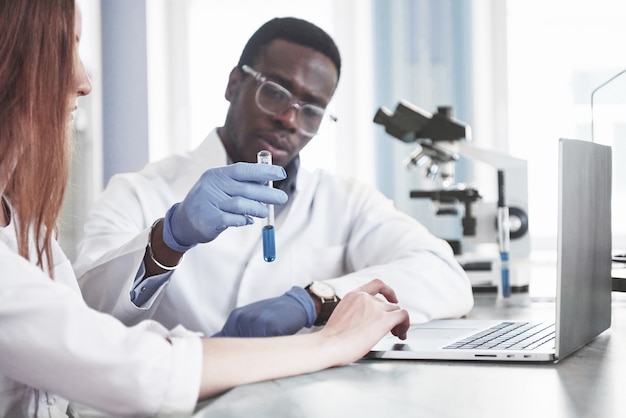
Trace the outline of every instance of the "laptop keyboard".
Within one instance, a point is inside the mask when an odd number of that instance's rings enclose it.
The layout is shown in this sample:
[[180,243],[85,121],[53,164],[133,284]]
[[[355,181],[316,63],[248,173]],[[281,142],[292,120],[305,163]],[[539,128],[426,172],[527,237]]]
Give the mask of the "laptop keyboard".
[[515,350],[531,350],[536,348],[551,340],[554,340],[555,334],[555,325],[546,323],[522,322],[503,322],[491,328],[482,331],[464,339],[451,344],[444,347],[444,349],[456,349]]

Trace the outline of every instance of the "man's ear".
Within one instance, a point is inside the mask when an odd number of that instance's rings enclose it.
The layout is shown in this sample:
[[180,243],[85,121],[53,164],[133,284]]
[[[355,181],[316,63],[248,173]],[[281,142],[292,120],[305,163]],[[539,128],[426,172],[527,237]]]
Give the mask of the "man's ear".
[[243,77],[243,73],[236,65],[231,71],[225,93],[226,100],[230,102],[234,98],[237,93],[242,82]]

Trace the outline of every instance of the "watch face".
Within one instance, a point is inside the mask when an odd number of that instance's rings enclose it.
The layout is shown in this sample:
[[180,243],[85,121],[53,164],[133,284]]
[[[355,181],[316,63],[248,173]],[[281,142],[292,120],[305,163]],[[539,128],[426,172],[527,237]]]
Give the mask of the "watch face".
[[310,290],[314,293],[320,297],[324,299],[331,299],[335,297],[335,292],[333,288],[329,285],[325,283],[321,282],[313,282],[310,286]]

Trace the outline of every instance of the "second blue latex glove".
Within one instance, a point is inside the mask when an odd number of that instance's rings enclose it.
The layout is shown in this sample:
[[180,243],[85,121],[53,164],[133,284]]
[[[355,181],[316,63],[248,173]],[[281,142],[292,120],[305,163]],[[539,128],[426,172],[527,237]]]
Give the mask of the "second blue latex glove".
[[282,190],[266,187],[267,182],[281,180],[287,176],[281,166],[249,163],[236,163],[228,166],[206,170],[190,190],[184,200],[172,206],[167,212],[164,222],[163,239],[170,248],[183,252],[197,244],[211,241],[228,227],[247,225],[253,223],[252,217],[267,217],[268,210],[265,204],[284,204],[287,200],[287,196]]
[[262,337],[286,335],[294,334],[304,327],[310,328],[315,321],[317,315],[314,302],[308,292],[302,287],[293,286],[288,292],[278,297],[262,300],[233,310],[229,316],[222,330],[212,337]]

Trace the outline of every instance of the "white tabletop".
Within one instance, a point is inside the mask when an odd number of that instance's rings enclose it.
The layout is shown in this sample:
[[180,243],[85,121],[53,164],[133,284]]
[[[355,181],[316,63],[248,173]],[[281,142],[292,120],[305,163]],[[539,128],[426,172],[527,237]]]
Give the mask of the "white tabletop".
[[[363,360],[353,364],[306,375],[238,387],[199,405],[195,418],[251,417],[258,418],[296,417],[301,418],[358,417],[362,418],[405,417],[482,417],[539,417],[570,418],[574,417],[607,418],[626,416],[626,365],[626,293],[613,292],[613,325],[588,345],[556,364],[487,363],[439,361]],[[546,275],[545,281],[532,283],[529,293],[514,296],[507,300],[499,300],[493,295],[476,295],[476,305],[469,318],[498,318],[535,317],[539,319],[553,316],[555,310],[551,275]]]

